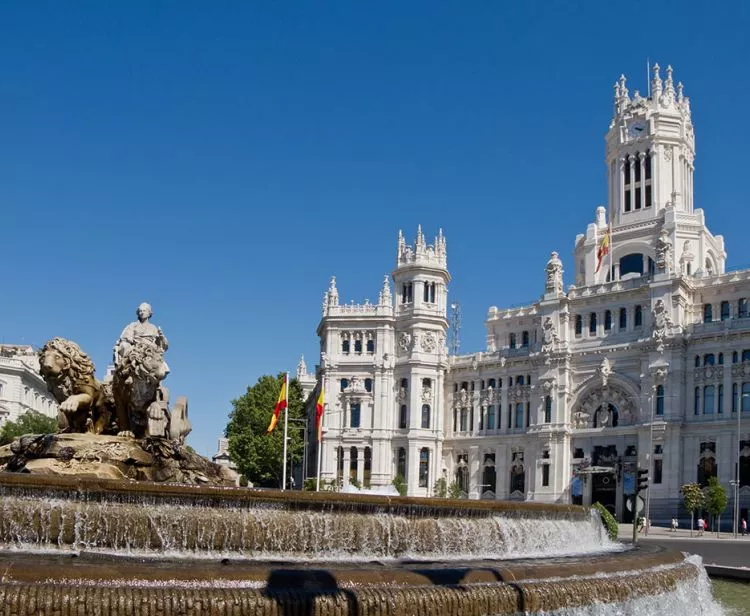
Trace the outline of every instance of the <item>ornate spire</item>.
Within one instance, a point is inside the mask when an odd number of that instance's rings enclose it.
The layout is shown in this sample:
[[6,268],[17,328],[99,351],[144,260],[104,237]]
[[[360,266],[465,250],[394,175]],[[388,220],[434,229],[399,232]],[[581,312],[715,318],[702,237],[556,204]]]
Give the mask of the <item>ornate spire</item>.
[[670,64],[665,71],[667,76],[664,85],[665,86],[663,94],[660,100],[660,102],[663,106],[667,106],[675,102],[675,90],[673,81],[672,76],[673,70]]
[[679,103],[682,103],[684,99],[683,91],[684,87],[682,83],[683,82],[678,82],[677,89],[678,94],[677,95],[677,99]]
[[651,84],[652,95],[655,100],[659,99],[662,93],[662,81],[659,74],[660,68],[659,64],[655,63],[653,69],[653,78]]
[[300,360],[297,366],[296,374],[298,381],[302,377],[307,375],[307,369],[306,364],[304,360],[304,355],[301,355]]
[[626,86],[626,79],[623,73],[621,75],[619,83],[620,87],[620,99],[629,99],[629,92]]
[[417,234],[415,242],[415,252],[419,253],[425,249],[425,243],[423,234],[421,224],[418,227]]
[[339,304],[339,298],[338,291],[336,285],[336,281],[335,276],[332,276],[330,282],[329,288],[327,292],[327,302],[329,306],[335,306]]
[[383,286],[379,294],[379,299],[378,304],[381,306],[392,306],[392,298],[388,275],[384,276]]

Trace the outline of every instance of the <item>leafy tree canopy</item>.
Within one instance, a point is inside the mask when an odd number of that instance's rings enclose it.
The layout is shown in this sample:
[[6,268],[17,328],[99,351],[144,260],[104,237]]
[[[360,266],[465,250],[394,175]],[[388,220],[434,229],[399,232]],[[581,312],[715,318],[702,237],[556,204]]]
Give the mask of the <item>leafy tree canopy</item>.
[[[237,470],[256,486],[281,488],[283,470],[283,456],[284,410],[280,414],[278,424],[272,433],[268,435],[267,430],[282,386],[284,374],[280,372],[278,376],[264,375],[241,397],[232,401],[233,406],[225,432],[227,438],[230,456],[237,466]],[[292,463],[301,461],[304,447],[302,423],[290,421],[288,433],[290,438],[288,445],[287,478],[291,475]],[[290,380],[288,398],[289,419],[302,419],[304,415],[304,403],[302,390],[297,380]]]
[[710,514],[714,516],[718,516],[726,510],[728,503],[728,496],[725,488],[716,477],[710,477],[708,483],[708,487],[706,491],[706,496],[705,505]]
[[687,511],[694,512],[705,505],[705,497],[699,484],[695,483],[689,483],[683,485],[680,490],[683,497],[683,505]]
[[22,415],[15,421],[6,422],[0,429],[0,445],[8,444],[18,437],[27,434],[45,434],[56,433],[58,426],[57,418],[52,418],[35,411],[28,411]]

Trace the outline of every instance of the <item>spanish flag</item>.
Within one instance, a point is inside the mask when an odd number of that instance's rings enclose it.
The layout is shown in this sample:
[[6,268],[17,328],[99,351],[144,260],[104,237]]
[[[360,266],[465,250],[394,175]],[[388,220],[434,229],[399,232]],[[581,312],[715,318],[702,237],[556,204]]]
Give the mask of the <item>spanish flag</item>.
[[285,374],[277,402],[274,409],[274,412],[269,425],[267,429],[267,433],[271,433],[275,428],[278,422],[279,416],[282,410],[287,408],[287,375]]
[[610,228],[608,227],[601,240],[597,249],[597,264],[595,272],[596,274],[599,270],[604,257],[609,253],[610,247]]
[[316,405],[316,430],[317,440],[320,441],[322,436],[322,423],[324,408],[324,387],[322,383],[321,384],[320,393]]

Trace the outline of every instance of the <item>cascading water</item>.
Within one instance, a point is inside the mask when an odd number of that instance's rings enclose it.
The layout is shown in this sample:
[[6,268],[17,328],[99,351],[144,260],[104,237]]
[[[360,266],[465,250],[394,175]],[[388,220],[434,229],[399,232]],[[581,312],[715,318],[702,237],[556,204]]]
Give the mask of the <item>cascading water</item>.
[[0,614],[35,613],[65,616],[82,613],[159,615],[302,614],[309,615],[458,616],[466,614],[581,616],[674,614],[720,616],[721,608],[711,598],[709,584],[699,559],[642,548],[630,551],[608,539],[598,517],[579,507],[518,503],[389,498],[328,494],[308,494],[78,481],[0,476],[0,610]]

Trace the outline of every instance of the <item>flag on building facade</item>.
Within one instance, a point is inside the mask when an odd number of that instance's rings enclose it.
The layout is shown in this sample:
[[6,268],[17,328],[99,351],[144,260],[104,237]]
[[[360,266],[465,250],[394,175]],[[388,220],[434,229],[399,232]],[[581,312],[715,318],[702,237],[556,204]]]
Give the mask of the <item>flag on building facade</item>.
[[608,227],[599,243],[597,250],[597,264],[596,268],[595,273],[599,271],[602,262],[605,256],[609,253],[610,247],[610,228]]
[[278,422],[279,416],[282,410],[287,408],[287,375],[285,374],[282,384],[277,403],[276,403],[270,423],[267,429],[267,433],[271,433],[275,428]]
[[318,441],[320,441],[322,436],[322,423],[324,408],[324,387],[321,382],[321,386],[319,394],[316,405],[316,433]]

